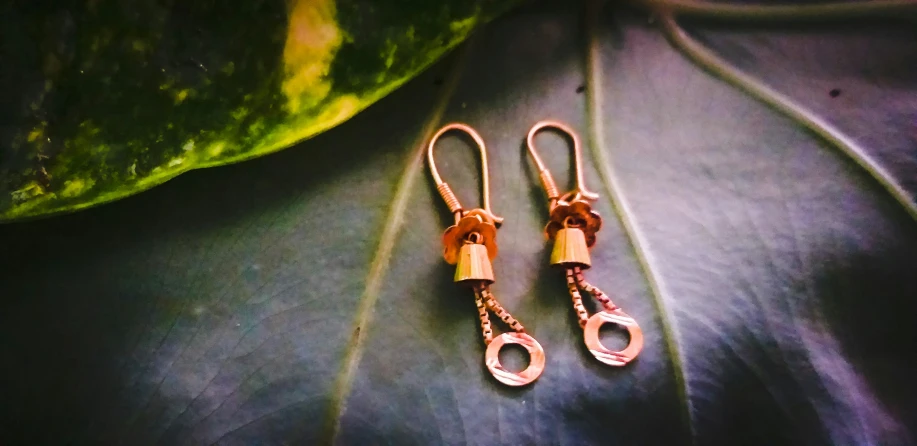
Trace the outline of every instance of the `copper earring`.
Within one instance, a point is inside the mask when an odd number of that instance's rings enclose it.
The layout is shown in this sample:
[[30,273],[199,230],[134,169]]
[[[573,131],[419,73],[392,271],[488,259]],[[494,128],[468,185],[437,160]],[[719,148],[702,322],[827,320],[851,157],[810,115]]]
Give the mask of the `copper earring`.
[[[495,378],[502,383],[511,386],[521,386],[531,383],[541,375],[545,364],[545,356],[541,345],[531,336],[526,333],[524,327],[503,308],[490,291],[490,286],[495,280],[491,262],[497,254],[496,227],[504,220],[494,215],[490,209],[487,155],[483,140],[473,128],[461,123],[452,123],[441,128],[430,140],[427,153],[429,167],[438,191],[454,216],[455,224],[447,229],[443,235],[444,257],[447,263],[457,265],[454,281],[473,290],[486,349],[485,364]],[[483,208],[465,211],[447,183],[443,182],[435,166],[433,152],[434,146],[439,137],[451,130],[458,130],[469,134],[481,150]],[[505,344],[517,344],[525,348],[529,355],[529,366],[523,371],[516,373],[506,370],[499,361],[499,352]],[[506,332],[494,338],[488,310],[498,316],[514,332]]]
[[[636,358],[643,346],[643,334],[635,320],[620,309],[598,288],[585,281],[583,271],[591,266],[589,250],[596,242],[596,234],[601,228],[602,220],[599,214],[593,210],[590,202],[598,199],[598,194],[588,191],[584,186],[579,139],[575,132],[563,123],[552,121],[542,121],[535,124],[527,135],[527,147],[539,171],[540,178],[548,197],[550,218],[544,230],[546,238],[554,241],[550,263],[565,270],[568,288],[579,323],[584,332],[585,343],[592,355],[605,364],[621,367]],[[534,149],[534,136],[543,129],[555,129],[566,133],[573,141],[576,186],[573,191],[560,195],[552,176]],[[604,323],[613,323],[626,328],[630,337],[630,342],[624,350],[614,351],[608,349],[600,342],[599,329]],[[590,317],[583,304],[580,289],[594,296],[602,305],[604,310]]]

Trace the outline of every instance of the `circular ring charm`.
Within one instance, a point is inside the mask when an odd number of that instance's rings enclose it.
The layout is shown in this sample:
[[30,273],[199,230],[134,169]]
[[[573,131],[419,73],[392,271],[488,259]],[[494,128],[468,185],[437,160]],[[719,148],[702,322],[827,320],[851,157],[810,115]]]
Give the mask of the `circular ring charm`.
[[[502,383],[511,386],[522,386],[530,383],[537,379],[543,371],[545,364],[545,357],[543,348],[534,338],[524,333],[508,332],[496,337],[487,347],[485,355],[485,364],[495,378]],[[518,344],[525,348],[529,355],[529,366],[523,371],[516,373],[510,372],[503,367],[499,359],[499,352],[505,344]]]
[[[590,317],[584,329],[585,344],[596,359],[606,364],[614,366],[623,366],[634,359],[642,350],[644,342],[642,331],[634,319],[619,309],[611,311],[604,311],[597,313]],[[630,342],[624,350],[618,351],[612,351],[606,348],[600,341],[599,328],[606,323],[612,323],[622,326],[627,330],[630,337]]]

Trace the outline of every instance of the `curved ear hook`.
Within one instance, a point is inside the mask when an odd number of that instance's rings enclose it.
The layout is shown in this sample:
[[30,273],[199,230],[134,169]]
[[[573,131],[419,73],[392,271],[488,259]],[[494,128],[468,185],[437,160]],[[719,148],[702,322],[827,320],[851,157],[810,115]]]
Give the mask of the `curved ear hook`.
[[528,150],[537,166],[542,183],[547,193],[550,202],[552,206],[561,197],[553,178],[549,171],[537,153],[535,147],[534,138],[538,132],[544,129],[555,129],[565,133],[572,139],[573,143],[575,176],[576,176],[576,184],[575,189],[566,195],[573,195],[574,200],[580,198],[593,201],[598,199],[599,195],[586,189],[583,178],[582,159],[579,138],[575,132],[569,127],[561,122],[549,120],[538,121],[530,130],[526,140]]
[[463,216],[464,210],[448,184],[443,181],[435,165],[433,151],[436,143],[440,136],[451,130],[459,130],[468,134],[474,141],[480,150],[482,173],[482,198],[484,211],[498,226],[504,219],[493,214],[490,208],[489,185],[489,176],[486,147],[482,138],[472,127],[462,123],[451,123],[442,127],[434,134],[429,143],[427,153],[428,161],[432,176],[440,194],[455,217],[456,223]]

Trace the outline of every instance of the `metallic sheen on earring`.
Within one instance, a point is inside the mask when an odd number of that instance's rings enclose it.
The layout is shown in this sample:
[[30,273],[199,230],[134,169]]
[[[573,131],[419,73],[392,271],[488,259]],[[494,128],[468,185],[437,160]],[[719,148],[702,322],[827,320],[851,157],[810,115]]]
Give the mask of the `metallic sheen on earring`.
[[[593,210],[590,202],[599,198],[598,194],[588,191],[584,186],[579,139],[575,132],[563,123],[548,120],[537,122],[527,134],[527,147],[539,171],[540,178],[548,197],[550,218],[544,230],[546,238],[554,241],[550,264],[563,268],[566,274],[567,285],[579,323],[584,331],[584,339],[589,351],[600,361],[611,366],[623,366],[637,357],[643,346],[643,334],[637,322],[618,307],[598,288],[585,281],[582,271],[591,267],[589,249],[596,243],[596,234],[601,228],[602,220],[599,214]],[[565,132],[573,141],[576,183],[575,189],[563,195],[560,194],[553,178],[535,150],[534,137],[541,130],[550,128]],[[604,323],[615,323],[625,328],[629,333],[630,341],[627,347],[620,351],[609,350],[600,342],[599,329]],[[583,304],[580,290],[593,295],[603,306],[604,310],[590,317]]]
[[[541,375],[545,364],[545,356],[541,345],[532,337],[526,333],[524,327],[505,310],[490,291],[490,285],[495,281],[491,261],[497,256],[496,226],[502,223],[503,219],[494,215],[490,209],[487,155],[483,140],[472,127],[459,123],[453,123],[445,126],[435,133],[428,145],[428,164],[437,189],[454,216],[455,224],[447,229],[443,235],[444,257],[447,263],[457,265],[454,281],[473,290],[486,349],[485,364],[495,378],[502,383],[511,386],[521,386],[531,383]],[[434,146],[439,137],[451,130],[460,130],[470,135],[480,149],[482,171],[483,209],[464,210],[447,183],[443,182],[436,168],[433,153]],[[529,366],[523,371],[515,373],[505,369],[499,359],[499,351],[505,344],[518,344],[527,350],[530,358]],[[488,310],[498,316],[513,332],[503,333],[494,339]]]

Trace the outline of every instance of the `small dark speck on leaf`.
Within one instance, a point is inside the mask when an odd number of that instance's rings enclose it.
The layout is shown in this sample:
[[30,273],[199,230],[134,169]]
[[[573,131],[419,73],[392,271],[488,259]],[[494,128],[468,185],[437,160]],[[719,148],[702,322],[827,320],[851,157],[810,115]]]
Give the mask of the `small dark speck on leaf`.
[[579,93],[583,93],[585,90],[585,85],[581,85],[577,87],[576,92]]
[[830,97],[835,98],[839,96],[841,94],[841,90],[836,88],[831,90],[830,91],[829,93]]

